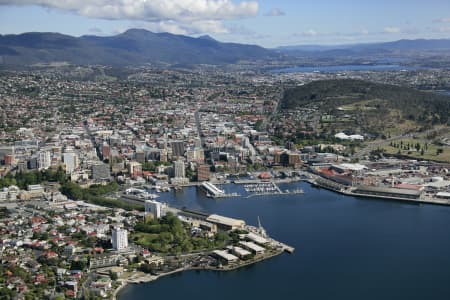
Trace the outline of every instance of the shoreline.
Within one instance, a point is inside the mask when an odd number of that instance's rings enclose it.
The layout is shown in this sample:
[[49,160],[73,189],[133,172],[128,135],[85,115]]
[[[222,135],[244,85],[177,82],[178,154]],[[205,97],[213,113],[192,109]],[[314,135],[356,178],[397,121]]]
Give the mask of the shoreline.
[[144,275],[132,280],[126,279],[121,280],[121,285],[115,289],[111,298],[111,299],[116,300],[118,299],[118,295],[122,289],[131,284],[143,284],[158,280],[163,277],[186,271],[192,271],[196,270],[201,271],[216,271],[221,272],[234,271],[239,269],[245,267],[267,260],[279,255],[283,254],[286,250],[282,249],[277,249],[272,253],[256,258],[258,259],[248,261],[241,264],[233,265],[228,268],[208,267],[185,267],[176,269],[169,272],[163,273],[157,275],[145,274]]
[[[380,195],[370,194],[357,193],[347,190],[343,187],[338,188],[334,186],[330,186],[311,180],[305,181],[312,186],[325,189],[342,195],[355,197],[362,198],[370,198],[379,199],[387,201],[393,201],[413,203],[420,204],[427,204],[445,206],[450,206],[450,200],[435,198],[417,198],[417,199],[397,197]],[[331,182],[336,185],[340,184],[332,181]]]

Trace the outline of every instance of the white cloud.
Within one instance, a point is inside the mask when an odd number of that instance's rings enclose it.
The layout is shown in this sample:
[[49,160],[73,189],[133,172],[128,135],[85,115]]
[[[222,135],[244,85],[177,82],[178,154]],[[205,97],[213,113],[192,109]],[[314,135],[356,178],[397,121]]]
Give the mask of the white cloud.
[[223,33],[227,33],[230,31],[224,26],[223,21],[228,20],[240,19],[257,15],[259,9],[258,2],[254,0],[249,0],[238,2],[231,0],[88,0],[0,0],[0,5],[37,5],[49,9],[54,9],[68,11],[83,16],[87,17],[111,20],[127,20],[141,24],[137,27],[145,28],[157,32],[168,32],[176,34]]
[[391,34],[395,33],[399,33],[401,32],[400,28],[396,27],[385,27],[383,31],[385,33]]
[[102,30],[100,28],[96,27],[91,27],[93,28],[89,28],[89,32],[94,33],[102,33]]
[[88,1],[78,0],[0,0],[0,5],[38,5],[49,8],[53,8],[71,11],[83,16],[107,19],[126,19],[148,21],[173,20],[184,21],[207,20],[224,20],[255,16],[258,12],[258,3],[255,1],[244,1],[236,4],[230,0],[92,0]]
[[450,18],[439,18],[441,19],[436,19],[432,21],[435,23],[450,23]]
[[174,34],[184,35],[207,34],[227,34],[231,31],[226,27],[224,27],[222,22],[214,20],[200,21],[195,21],[188,24],[170,20],[163,20],[165,21],[153,22],[135,22],[131,23],[129,27],[122,27],[118,28],[111,33],[116,34],[122,33],[131,28],[142,28],[154,32],[166,32]]
[[443,26],[445,27],[433,28],[432,27],[432,32],[437,33],[450,33],[450,26]]
[[298,37],[306,37],[310,38],[315,37],[321,37],[338,36],[342,35],[342,33],[332,32],[320,32],[314,29],[309,29],[309,30],[301,32],[294,33],[293,36]]
[[273,17],[281,16],[284,16],[285,14],[285,12],[278,8],[272,8],[272,9],[263,15]]
[[248,28],[242,25],[238,24],[230,24],[226,26],[227,32],[225,33],[231,35],[236,36],[240,36],[246,39],[248,39],[243,41],[248,43],[248,41],[249,37],[251,39],[258,39],[258,40],[271,38],[271,35],[266,34],[262,34]]

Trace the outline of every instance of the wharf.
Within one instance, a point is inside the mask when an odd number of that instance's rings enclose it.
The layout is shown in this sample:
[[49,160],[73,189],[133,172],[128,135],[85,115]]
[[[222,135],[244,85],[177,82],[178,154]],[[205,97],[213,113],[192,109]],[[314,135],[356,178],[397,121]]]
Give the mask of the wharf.
[[241,179],[232,181],[232,183],[237,184],[249,184],[268,183],[289,183],[293,182],[304,181],[305,179],[300,178],[296,177],[296,178],[274,179],[269,179],[271,180],[263,179]]
[[327,180],[321,178],[320,182],[314,179],[306,181],[314,186],[322,188],[345,195],[350,196],[365,198],[374,198],[386,200],[399,201],[420,204],[429,204],[450,206],[450,200],[446,199],[442,199],[431,197],[421,197],[416,199],[399,197],[381,195],[365,194],[357,193],[352,190],[353,188],[346,187],[337,183]]
[[257,196],[264,196],[281,195],[289,195],[300,194],[304,194],[304,191],[300,189],[291,191],[272,192],[254,193],[247,196],[246,198],[249,198]]

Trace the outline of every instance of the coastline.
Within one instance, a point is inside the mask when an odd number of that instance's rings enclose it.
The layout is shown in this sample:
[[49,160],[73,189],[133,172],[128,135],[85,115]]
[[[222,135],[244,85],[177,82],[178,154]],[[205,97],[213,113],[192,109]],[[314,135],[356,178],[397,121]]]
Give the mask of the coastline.
[[236,265],[232,265],[228,267],[223,268],[215,267],[185,267],[176,269],[169,272],[163,273],[156,275],[145,274],[132,280],[128,279],[121,279],[121,285],[115,289],[111,298],[112,300],[117,300],[119,292],[129,284],[143,284],[154,281],[166,276],[171,275],[185,271],[197,270],[204,271],[214,271],[223,272],[232,271],[261,262],[282,254],[287,250],[284,249],[278,249],[273,252],[258,258],[241,263]]
[[[133,279],[125,279],[121,280],[121,284],[113,293],[112,299],[117,300],[121,290],[129,284],[138,284],[151,282],[157,280],[162,277],[186,271],[194,270],[205,271],[213,271],[224,272],[237,270],[250,265],[255,264],[279,255],[286,251],[286,248],[277,248],[272,252],[260,257],[234,265],[228,265],[221,267],[204,266],[200,267],[194,267],[190,266],[176,269],[169,272],[163,273],[156,275],[145,274],[138,277],[133,277]],[[337,188],[337,186],[322,184],[311,178],[308,180],[300,180],[308,183],[312,186],[326,189],[339,194],[361,198],[374,198],[389,201],[397,201],[421,204],[431,204],[448,206],[450,205],[450,201],[447,201],[439,199],[412,199],[397,197],[393,197],[377,195],[361,194],[342,188]],[[331,182],[335,185],[339,185],[337,182]],[[313,176],[317,174],[309,173]],[[234,183],[238,185],[243,183]]]
[[396,201],[413,203],[420,204],[428,204],[446,206],[450,206],[450,200],[435,198],[419,198],[415,199],[411,198],[396,197],[392,196],[380,195],[370,194],[356,193],[351,190],[346,189],[344,186],[340,186],[340,184],[332,181],[328,179],[325,180],[332,182],[332,184],[328,185],[324,183],[317,182],[316,180],[307,180],[306,182],[316,187],[321,188],[335,192],[339,194],[361,198],[372,198],[384,200],[389,201]]

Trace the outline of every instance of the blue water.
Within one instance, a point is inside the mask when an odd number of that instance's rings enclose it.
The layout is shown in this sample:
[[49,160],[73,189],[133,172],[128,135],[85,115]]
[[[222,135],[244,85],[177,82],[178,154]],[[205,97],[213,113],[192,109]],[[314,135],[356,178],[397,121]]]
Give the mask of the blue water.
[[271,72],[276,73],[298,73],[321,72],[326,72],[333,73],[337,72],[354,71],[389,71],[412,70],[417,69],[413,67],[408,67],[400,65],[394,64],[380,64],[378,65],[349,65],[327,66],[305,67],[292,67],[274,70]]
[[[120,292],[119,299],[194,299],[198,300],[211,299],[359,299],[450,299],[450,207],[411,204],[343,196],[326,190],[313,188],[303,182],[280,186],[291,189],[300,186],[306,191],[304,195],[252,197],[247,199],[243,197],[215,200],[206,198],[202,192],[192,188],[169,194],[161,194],[160,200],[165,200],[175,206],[182,206],[244,219],[247,223],[256,224],[257,216],[261,218],[263,225],[271,236],[296,248],[294,254],[285,254],[252,266],[232,272],[191,271],[162,278],[154,282],[128,286]],[[228,191],[237,191],[243,193],[242,187],[225,186]]]

